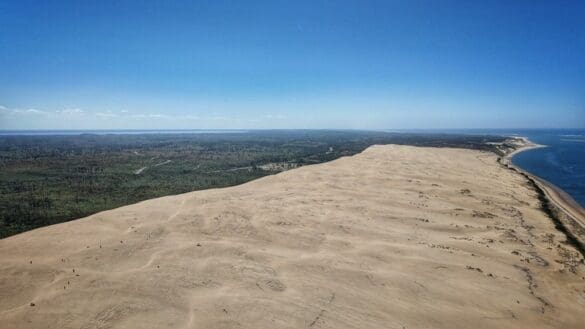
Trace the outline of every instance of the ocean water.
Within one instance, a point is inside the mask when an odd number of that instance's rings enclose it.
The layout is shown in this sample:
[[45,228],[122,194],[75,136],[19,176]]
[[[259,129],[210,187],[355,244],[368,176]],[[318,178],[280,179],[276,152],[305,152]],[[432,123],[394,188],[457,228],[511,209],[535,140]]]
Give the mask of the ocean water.
[[517,134],[528,138],[535,143],[546,145],[547,147],[529,150],[519,153],[512,158],[512,162],[519,167],[554,184],[572,196],[581,206],[585,207],[585,129],[575,130],[527,130],[514,132]]

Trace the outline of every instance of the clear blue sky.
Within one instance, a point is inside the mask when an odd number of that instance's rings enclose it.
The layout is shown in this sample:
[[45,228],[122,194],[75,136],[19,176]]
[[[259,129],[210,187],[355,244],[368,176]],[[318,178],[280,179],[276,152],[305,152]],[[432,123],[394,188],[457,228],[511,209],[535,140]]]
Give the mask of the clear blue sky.
[[348,128],[360,129],[403,128],[484,128],[585,127],[585,1],[245,1],[52,1],[0,0],[0,129],[185,128]]

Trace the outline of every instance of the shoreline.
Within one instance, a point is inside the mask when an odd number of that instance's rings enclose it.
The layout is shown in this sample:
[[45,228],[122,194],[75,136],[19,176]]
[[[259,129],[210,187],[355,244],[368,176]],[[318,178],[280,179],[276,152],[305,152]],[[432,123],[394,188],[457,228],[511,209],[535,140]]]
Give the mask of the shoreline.
[[351,328],[414,327],[465,329],[471,323],[477,328],[579,328],[585,301],[578,298],[585,274],[584,258],[555,225],[536,199],[541,197],[518,172],[499,164],[497,154],[466,149],[377,144],[356,155],[268,176],[239,186],[192,192],[149,200],[75,220],[42,228],[0,240],[0,319],[7,327],[88,328],[124,326],[137,327],[149,322],[151,328],[248,327],[292,328],[319,327]]
[[582,254],[585,255],[585,209],[578,203],[566,192],[560,188],[544,179],[525,170],[513,164],[512,159],[516,154],[526,151],[547,146],[531,142],[527,137],[513,137],[521,141],[515,150],[504,155],[499,162],[506,167],[519,173],[527,178],[534,186],[537,191],[545,200],[541,200],[544,209],[553,220],[557,226],[557,228],[567,235],[568,241],[575,245]]

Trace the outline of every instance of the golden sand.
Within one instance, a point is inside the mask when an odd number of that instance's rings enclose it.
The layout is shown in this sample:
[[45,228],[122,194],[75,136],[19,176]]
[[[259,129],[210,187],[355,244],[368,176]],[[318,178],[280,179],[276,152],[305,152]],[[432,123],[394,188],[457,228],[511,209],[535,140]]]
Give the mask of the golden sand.
[[572,247],[540,208],[535,192],[524,177],[498,164],[496,155],[472,150],[391,146],[372,146],[361,154],[318,165],[303,167],[234,187],[194,192],[151,200],[17,235],[0,241],[0,328],[11,328],[585,328],[585,268],[582,255]]

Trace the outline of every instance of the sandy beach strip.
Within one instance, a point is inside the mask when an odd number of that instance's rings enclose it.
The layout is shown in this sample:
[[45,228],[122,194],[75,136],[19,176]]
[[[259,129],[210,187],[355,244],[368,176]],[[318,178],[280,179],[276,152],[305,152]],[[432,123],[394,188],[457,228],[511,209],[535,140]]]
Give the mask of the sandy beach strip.
[[519,137],[523,144],[515,150],[508,154],[502,159],[501,163],[529,177],[538,187],[544,194],[544,195],[551,204],[551,208],[552,216],[556,216],[560,225],[563,225],[563,229],[567,230],[566,234],[570,236],[578,246],[581,253],[585,253],[585,209],[567,193],[558,187],[544,179],[533,174],[513,164],[512,159],[515,154],[537,148],[546,147],[546,146],[534,143],[525,137]]

